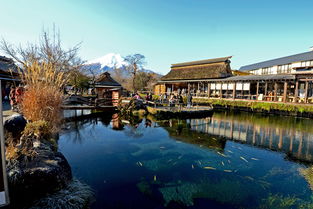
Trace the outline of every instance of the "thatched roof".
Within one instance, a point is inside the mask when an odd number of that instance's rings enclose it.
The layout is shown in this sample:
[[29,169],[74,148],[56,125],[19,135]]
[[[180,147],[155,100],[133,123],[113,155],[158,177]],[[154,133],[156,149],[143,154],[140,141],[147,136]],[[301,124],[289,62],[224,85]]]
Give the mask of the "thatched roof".
[[9,73],[12,71],[14,73],[18,73],[18,67],[15,65],[13,60],[4,56],[0,56],[0,71],[4,72]]
[[174,64],[172,64],[171,71],[166,75],[161,78],[161,81],[171,80],[198,79],[221,78],[223,78],[231,76],[232,74],[230,66],[230,60],[228,60],[232,57],[221,57],[223,58],[218,58],[189,62]]
[[97,79],[95,84],[97,88],[98,87],[121,87],[121,84],[120,84],[116,81],[110,76],[110,73],[106,72],[102,74],[101,74],[99,78]]

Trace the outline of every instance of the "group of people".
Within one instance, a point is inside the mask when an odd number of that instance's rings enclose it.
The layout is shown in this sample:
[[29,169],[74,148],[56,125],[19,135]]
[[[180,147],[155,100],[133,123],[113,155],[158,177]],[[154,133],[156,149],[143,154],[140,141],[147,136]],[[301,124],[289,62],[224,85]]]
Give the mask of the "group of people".
[[[172,93],[168,95],[166,93],[164,94],[160,94],[159,97],[159,102],[164,103],[168,103],[170,107],[174,107],[176,103],[177,104],[182,107],[184,103],[183,95],[182,94]],[[191,93],[188,93],[187,96],[187,108],[191,108],[193,103],[192,100],[193,98]],[[142,100],[143,102],[143,98],[137,93],[136,92],[133,96],[132,94],[132,98],[136,100]],[[151,93],[149,93],[145,96],[145,100],[148,101],[153,101],[153,98]]]

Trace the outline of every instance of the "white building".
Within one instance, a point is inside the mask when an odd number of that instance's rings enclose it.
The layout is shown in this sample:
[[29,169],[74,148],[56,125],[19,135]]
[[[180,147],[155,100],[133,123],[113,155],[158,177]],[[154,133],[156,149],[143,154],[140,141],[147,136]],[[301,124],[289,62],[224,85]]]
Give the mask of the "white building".
[[308,52],[302,53],[284,57],[279,58],[262,62],[244,66],[243,66],[238,70],[248,72],[255,75],[281,74],[295,74],[307,72],[313,72],[313,51],[311,50]]

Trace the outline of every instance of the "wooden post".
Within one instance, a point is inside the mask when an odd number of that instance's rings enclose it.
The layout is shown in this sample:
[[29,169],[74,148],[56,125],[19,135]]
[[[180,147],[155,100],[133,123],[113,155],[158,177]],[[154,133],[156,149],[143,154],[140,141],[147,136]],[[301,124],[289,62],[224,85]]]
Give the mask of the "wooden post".
[[188,95],[190,92],[190,83],[186,84],[188,85]]
[[264,96],[267,96],[268,83],[266,81],[265,84]]
[[274,100],[276,103],[277,99],[277,90],[278,86],[277,82],[275,82],[274,87]]
[[221,82],[220,91],[220,98],[224,97],[223,96],[223,95],[222,92],[223,94],[222,90],[223,92],[222,87],[223,84]]
[[174,90],[174,84],[172,84],[172,87],[171,92],[175,91]]
[[305,97],[304,100],[306,104],[308,100],[308,81],[306,81],[305,84]]
[[232,97],[234,101],[236,97],[236,81],[233,85],[233,92]]
[[287,97],[287,88],[288,84],[286,80],[284,83],[284,87],[283,98],[283,102],[286,103]]
[[298,102],[298,93],[299,83],[300,82],[296,81],[295,88],[294,97],[294,101],[295,103]]
[[208,98],[210,98],[211,94],[211,83],[208,83]]
[[256,96],[256,100],[258,100],[259,92],[259,80],[257,83]]

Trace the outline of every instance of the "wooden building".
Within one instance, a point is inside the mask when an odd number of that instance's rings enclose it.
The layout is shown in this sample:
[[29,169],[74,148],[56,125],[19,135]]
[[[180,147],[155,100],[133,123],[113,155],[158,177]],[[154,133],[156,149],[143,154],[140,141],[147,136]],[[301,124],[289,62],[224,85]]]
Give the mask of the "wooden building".
[[17,86],[20,81],[19,76],[18,66],[13,63],[15,62],[11,59],[4,56],[0,56],[0,76],[2,93],[3,97],[9,95],[5,95],[9,93],[10,86]]
[[166,93],[168,94],[173,93],[184,94],[190,92],[199,96],[204,93],[208,91],[207,84],[206,80],[210,79],[219,78],[226,78],[232,76],[232,73],[230,65],[230,57],[223,57],[219,58],[209,59],[197,61],[172,64],[170,72],[166,75],[161,78],[155,86],[154,90],[157,95]]
[[[274,102],[313,103],[313,66],[308,66],[298,67],[291,72],[267,74],[253,74],[247,75],[247,72],[251,73],[250,71],[244,70],[244,75],[234,75],[231,70],[229,57],[211,59],[185,63],[173,64],[169,73],[161,78],[155,87],[155,94],[185,94],[190,93],[195,97],[201,97],[221,99],[232,99],[264,101]],[[299,62],[307,62],[306,59],[313,59],[313,52],[307,53],[302,57],[302,61],[297,60],[302,56],[295,55],[297,58],[290,56],[282,60],[288,63],[292,60]],[[262,65],[275,64],[275,60],[271,60],[267,63],[263,62]],[[279,58],[277,64],[284,64]],[[250,68],[244,67],[245,70]],[[257,65],[249,65],[254,67]]]
[[110,76],[110,73],[106,72],[102,74],[101,74],[94,84],[96,94],[98,99],[107,99],[108,101],[111,100],[114,106],[116,106],[120,97],[122,89],[122,86]]

